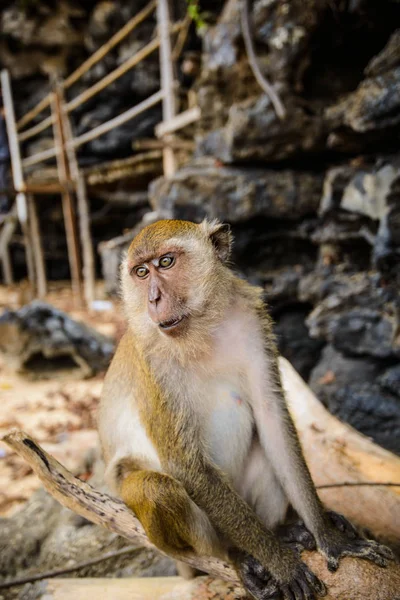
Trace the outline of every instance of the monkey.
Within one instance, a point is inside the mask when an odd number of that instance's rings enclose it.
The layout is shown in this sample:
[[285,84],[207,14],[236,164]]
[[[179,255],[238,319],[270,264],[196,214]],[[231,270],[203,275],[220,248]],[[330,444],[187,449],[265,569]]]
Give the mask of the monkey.
[[278,536],[278,528],[285,520],[290,505],[305,523],[300,538],[309,531],[317,548],[326,557],[330,570],[337,570],[341,556],[365,557],[384,567],[393,555],[387,547],[360,537],[344,517],[326,511],[315,490],[285,398],[279,373],[272,323],[262,300],[262,290],[241,279],[230,266],[232,236],[228,225],[206,220],[199,224],[176,220],[162,220],[147,226],[134,238],[121,265],[122,295],[127,322],[127,328],[106,375],[99,411],[98,424],[102,450],[106,465],[106,481],[140,520],[150,540],[162,551],[176,558],[197,554],[232,560],[246,589],[256,599],[310,600],[326,594],[326,587],[301,560],[300,554]]

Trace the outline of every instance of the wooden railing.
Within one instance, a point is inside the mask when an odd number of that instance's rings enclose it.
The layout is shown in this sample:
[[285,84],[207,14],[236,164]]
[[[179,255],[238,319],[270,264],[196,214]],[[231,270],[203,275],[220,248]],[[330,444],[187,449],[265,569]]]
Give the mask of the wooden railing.
[[[3,93],[18,217],[24,234],[29,278],[35,286],[39,297],[44,297],[47,287],[39,227],[37,222],[34,195],[58,192],[62,195],[64,217],[68,246],[68,252],[73,289],[77,298],[82,298],[81,263],[81,247],[83,256],[84,297],[88,305],[94,298],[94,260],[89,227],[89,213],[85,180],[81,174],[76,156],[76,149],[129,121],[158,103],[162,103],[163,120],[156,128],[156,134],[163,142],[163,167],[165,176],[171,176],[176,168],[174,146],[170,137],[173,132],[197,120],[201,114],[196,106],[177,115],[173,69],[173,59],[177,58],[183,47],[190,23],[189,17],[172,25],[169,18],[168,0],[151,0],[148,5],[136,15],[118,32],[63,81],[54,85],[54,89],[16,122],[14,114],[11,86],[7,71],[1,72],[1,82]],[[159,48],[161,82],[159,91],[126,111],[77,137],[73,136],[69,115],[77,108],[92,98],[141,62]],[[141,23],[157,9],[157,36],[96,83],[68,101],[65,100],[65,93]],[[24,169],[54,158],[57,160],[58,186],[45,184],[26,184],[24,177]],[[53,147],[22,158],[20,145],[51,127],[53,128]],[[50,108],[51,114],[30,128],[25,129],[37,116]],[[77,230],[73,194],[76,195],[80,229],[80,245]],[[179,33],[175,48],[171,48],[171,35]]]

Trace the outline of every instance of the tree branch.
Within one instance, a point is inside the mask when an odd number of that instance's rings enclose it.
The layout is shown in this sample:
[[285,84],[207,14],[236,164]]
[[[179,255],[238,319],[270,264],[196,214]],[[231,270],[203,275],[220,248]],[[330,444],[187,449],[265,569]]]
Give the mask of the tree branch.
[[[154,548],[153,544],[149,541],[140,522],[122,501],[92,488],[88,483],[82,481],[75,477],[56,460],[46,452],[28,435],[22,431],[14,430],[2,438],[4,442],[12,448],[29,463],[42,482],[47,491],[63,505],[92,522],[102,526],[124,537],[137,545]],[[221,578],[238,583],[238,579],[235,571],[231,566],[217,559],[193,556],[193,558],[182,557],[182,560],[195,568]]]
[[[89,520],[118,534],[139,545],[154,548],[148,539],[139,521],[122,501],[96,490],[86,483],[76,478],[57,461],[43,450],[31,437],[21,431],[13,430],[2,439],[29,463],[41,480],[46,490],[63,505]],[[324,600],[331,600],[348,597],[354,600],[363,600],[370,598],[376,600],[393,600],[400,589],[400,566],[392,562],[386,570],[371,563],[358,559],[344,558],[337,573],[328,573],[325,559],[316,552],[305,552],[302,557],[319,578],[325,581],[330,591]],[[195,568],[238,585],[238,577],[232,566],[212,557],[197,557],[189,558],[185,556],[181,559]],[[197,591],[193,597],[200,598]],[[221,592],[219,598],[225,597]]]

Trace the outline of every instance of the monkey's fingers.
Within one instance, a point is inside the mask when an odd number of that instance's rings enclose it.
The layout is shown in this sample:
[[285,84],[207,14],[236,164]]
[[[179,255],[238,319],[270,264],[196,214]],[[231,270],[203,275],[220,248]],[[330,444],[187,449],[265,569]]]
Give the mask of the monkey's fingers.
[[[307,582],[318,595],[319,596],[325,596],[327,593],[327,589],[325,585],[308,567],[308,566],[302,563],[304,576]],[[302,583],[302,579],[300,579],[300,584]]]
[[338,546],[335,550],[330,552],[327,556],[327,563],[328,569],[332,572],[336,571],[339,565],[340,558],[346,556],[367,559],[381,567],[387,567],[389,560],[395,560],[395,557],[392,551],[387,547],[372,540],[357,539],[357,540]]
[[[358,549],[357,547],[358,552],[357,556],[370,560],[375,563],[382,567],[386,567],[389,560],[395,560],[395,557],[392,551],[387,547],[372,540],[361,540],[357,542]],[[355,554],[352,556],[356,556]]]

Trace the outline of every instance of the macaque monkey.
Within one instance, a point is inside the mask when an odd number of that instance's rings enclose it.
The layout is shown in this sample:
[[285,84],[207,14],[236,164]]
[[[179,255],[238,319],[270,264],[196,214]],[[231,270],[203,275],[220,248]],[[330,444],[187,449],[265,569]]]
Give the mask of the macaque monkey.
[[311,600],[326,593],[325,586],[300,559],[300,554],[280,538],[278,526],[284,522],[290,504],[304,522],[298,541],[312,537],[319,551],[326,557],[331,570],[337,569],[341,557],[347,555],[367,558],[384,567],[393,556],[391,551],[375,542],[360,538],[344,517],[326,511],[317,495],[285,400],[277,365],[277,352],[269,318],[262,302],[262,291],[236,276],[228,265],[232,240],[228,226],[214,221],[197,224],[166,219],[147,226],[134,239],[122,264],[121,278],[128,328],[120,343],[105,380],[99,416],[99,428],[108,482],[140,520],[150,540],[165,553],[177,558],[194,553],[232,559],[247,590],[257,599]]

